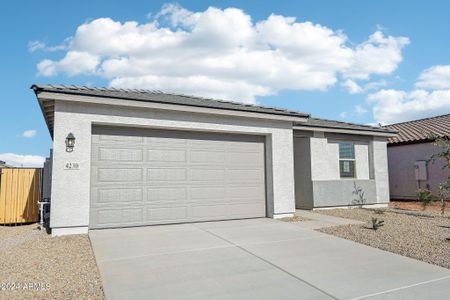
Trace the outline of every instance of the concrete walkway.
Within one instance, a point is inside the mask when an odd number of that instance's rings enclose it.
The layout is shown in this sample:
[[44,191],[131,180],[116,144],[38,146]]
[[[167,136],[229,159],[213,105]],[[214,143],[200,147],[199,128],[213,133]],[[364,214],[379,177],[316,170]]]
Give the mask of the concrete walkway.
[[450,270],[442,268],[314,231],[296,224],[269,219],[244,220],[101,230],[91,231],[90,236],[98,266],[101,274],[107,299],[447,299],[450,294]]

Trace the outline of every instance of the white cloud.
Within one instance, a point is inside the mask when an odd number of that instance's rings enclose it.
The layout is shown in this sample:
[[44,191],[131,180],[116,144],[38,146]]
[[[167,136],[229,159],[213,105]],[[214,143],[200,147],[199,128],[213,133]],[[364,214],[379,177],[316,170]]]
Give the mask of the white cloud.
[[387,85],[387,82],[384,80],[380,80],[366,83],[363,85],[358,84],[355,80],[350,79],[346,79],[345,81],[340,84],[351,94],[357,94],[369,91],[371,90],[375,90]]
[[9,165],[17,167],[42,167],[45,160],[45,158],[41,156],[35,155],[23,155],[11,153],[0,153],[0,160],[5,161],[7,165]]
[[96,68],[100,61],[98,56],[92,55],[86,52],[73,51],[69,51],[64,58],[56,62],[46,59],[42,61],[38,64],[38,74],[44,76],[51,76],[55,75],[59,72],[63,72],[70,76],[73,76],[81,74],[92,74],[96,72]]
[[342,119],[347,119],[348,117],[352,117],[356,116],[358,117],[366,113],[368,111],[361,105],[357,105],[353,108],[355,109],[351,112],[344,111],[339,114],[339,117]]
[[423,71],[418,80],[416,84],[416,88],[433,89],[450,89],[450,65],[438,65],[427,69]]
[[29,138],[35,137],[37,133],[37,131],[35,130],[27,130],[22,133],[22,137]]
[[368,101],[373,104],[373,112],[375,120],[383,124],[388,124],[433,116],[450,113],[450,90],[438,90],[434,91],[418,90],[414,90],[409,92],[400,90],[395,90],[391,89],[385,90],[384,89],[368,96]]
[[336,84],[340,75],[347,79],[369,79],[372,74],[391,74],[402,60],[401,50],[410,40],[402,37],[385,36],[378,30],[368,40],[356,46],[351,46],[346,35],[341,31],[331,29],[319,24],[298,21],[294,18],[274,14],[263,20],[255,23],[244,11],[234,8],[219,9],[212,7],[200,12],[193,12],[174,4],[167,4],[147,23],[142,24],[132,21],[123,23],[107,18],[99,18],[79,26],[69,44],[65,57],[60,60],[43,59],[38,65],[38,74],[42,76],[90,74],[100,76],[109,80],[112,87],[159,89],[170,92],[186,93],[209,97],[217,97],[252,103],[256,97],[274,94],[281,90],[324,90]]
[[391,74],[397,67],[402,60],[402,48],[410,43],[409,39],[405,37],[395,37],[391,36],[385,37],[381,31],[377,31],[370,36],[368,40],[359,45],[356,46],[352,58],[352,62],[349,67],[345,70],[344,75],[349,78],[360,79],[369,79],[371,74],[377,74],[384,75]]
[[366,112],[367,114],[367,109],[365,108],[361,105],[356,105],[354,108],[354,110],[357,116],[360,116],[365,114]]
[[44,43],[40,41],[30,41],[28,44],[28,49],[31,53],[32,52],[43,49],[46,47],[45,43]]
[[39,41],[30,41],[28,44],[28,51],[30,52],[41,51],[52,52],[64,50],[68,49],[71,39],[72,38],[66,38],[62,44],[54,46],[48,46],[45,42]]
[[348,79],[342,83],[342,86],[344,86],[350,94],[355,94],[363,92],[365,90],[359,85],[354,80]]
[[373,104],[373,115],[375,120],[383,124],[388,124],[446,114],[450,113],[450,65],[437,65],[424,70],[420,75],[415,85],[416,89],[410,91],[390,89],[382,89],[375,93],[368,95],[367,99],[369,104]]

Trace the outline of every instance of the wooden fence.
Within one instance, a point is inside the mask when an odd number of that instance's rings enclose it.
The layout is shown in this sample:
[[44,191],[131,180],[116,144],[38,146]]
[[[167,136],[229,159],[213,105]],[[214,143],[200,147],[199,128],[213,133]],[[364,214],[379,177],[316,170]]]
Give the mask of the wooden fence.
[[1,168],[0,173],[0,224],[15,224],[35,222],[39,221],[39,205],[38,203],[41,199],[41,191],[42,169],[26,168]]

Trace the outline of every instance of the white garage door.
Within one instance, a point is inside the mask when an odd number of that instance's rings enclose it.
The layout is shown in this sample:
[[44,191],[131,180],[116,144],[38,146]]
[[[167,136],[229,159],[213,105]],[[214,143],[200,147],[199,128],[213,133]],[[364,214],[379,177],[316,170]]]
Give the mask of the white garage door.
[[93,127],[92,141],[90,228],[118,227],[244,218],[261,217],[266,216],[265,199],[264,139],[260,136],[236,135],[122,128],[102,127]]

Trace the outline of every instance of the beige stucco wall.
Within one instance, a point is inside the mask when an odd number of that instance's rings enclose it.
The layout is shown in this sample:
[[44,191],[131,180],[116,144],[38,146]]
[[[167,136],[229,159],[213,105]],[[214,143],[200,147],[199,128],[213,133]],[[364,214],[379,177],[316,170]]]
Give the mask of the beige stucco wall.
[[445,181],[450,175],[450,171],[447,169],[443,169],[444,163],[443,161],[429,162],[427,167],[428,173],[428,180],[417,182],[415,175],[414,162],[422,160],[429,160],[432,155],[439,152],[439,148],[434,146],[430,143],[419,143],[421,144],[416,144],[393,146],[388,147],[389,174],[390,194],[391,199],[416,199],[415,192],[417,188],[430,188],[437,196],[439,183]]

